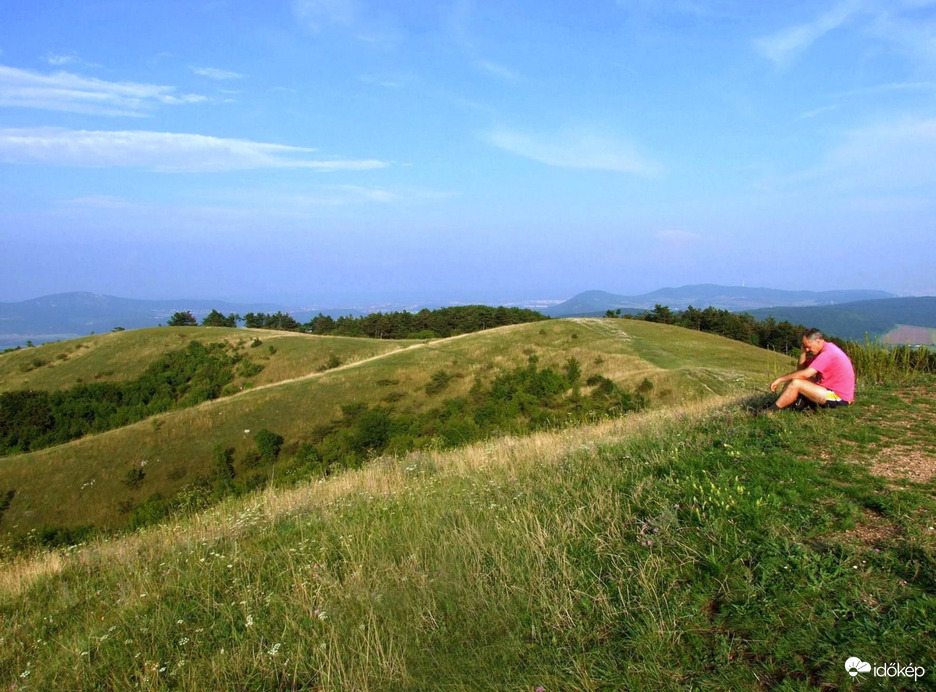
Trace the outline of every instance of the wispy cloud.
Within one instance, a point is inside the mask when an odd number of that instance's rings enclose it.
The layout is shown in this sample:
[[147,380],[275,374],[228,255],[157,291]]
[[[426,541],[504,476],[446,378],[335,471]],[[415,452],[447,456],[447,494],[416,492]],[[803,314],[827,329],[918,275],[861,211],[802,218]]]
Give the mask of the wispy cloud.
[[625,141],[584,130],[577,130],[548,134],[539,133],[533,134],[502,128],[497,128],[484,134],[483,138],[491,144],[508,152],[552,166],[574,169],[589,169],[630,173],[642,176],[654,176],[662,173],[662,166],[640,154],[633,145]]
[[502,79],[512,81],[518,79],[519,75],[515,70],[486,59],[480,59],[476,62],[478,66],[487,72]]
[[230,80],[241,79],[244,75],[236,72],[210,67],[199,67],[191,66],[190,69],[197,75],[216,80]]
[[863,187],[871,186],[882,189],[890,189],[936,183],[936,118],[905,117],[894,121],[881,123],[847,132],[840,143],[827,154],[819,167],[810,172],[811,176],[828,178],[840,186]]
[[812,21],[784,29],[771,35],[757,39],[754,44],[759,53],[779,67],[786,67],[815,42],[828,33],[840,27],[850,20],[863,6],[862,0],[844,0]]
[[800,120],[806,120],[811,119],[823,114],[837,110],[840,108],[836,105],[829,106],[825,106],[816,108],[802,113],[797,119]]
[[317,32],[330,25],[349,26],[355,22],[359,14],[358,0],[294,0],[293,5],[294,14],[307,29]]
[[155,171],[188,172],[220,171],[271,168],[298,168],[322,171],[355,171],[386,167],[386,163],[375,159],[353,160],[309,158],[315,149],[199,135],[143,131],[84,131],[55,128],[0,129],[0,161],[7,163],[25,163],[83,167],[131,167]]
[[175,87],[128,82],[112,82],[65,72],[46,74],[0,65],[0,106],[29,108],[111,116],[144,116],[157,106],[189,104],[205,101],[205,97],[193,94],[177,94]]

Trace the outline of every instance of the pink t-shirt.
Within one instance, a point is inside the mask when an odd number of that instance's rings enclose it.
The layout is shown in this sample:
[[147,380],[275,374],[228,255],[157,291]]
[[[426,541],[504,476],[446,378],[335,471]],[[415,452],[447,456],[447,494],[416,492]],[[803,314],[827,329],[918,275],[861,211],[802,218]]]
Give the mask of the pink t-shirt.
[[830,342],[826,342],[821,352],[806,365],[817,370],[821,375],[818,383],[837,394],[844,400],[850,402],[854,401],[855,375],[851,361],[841,348]]

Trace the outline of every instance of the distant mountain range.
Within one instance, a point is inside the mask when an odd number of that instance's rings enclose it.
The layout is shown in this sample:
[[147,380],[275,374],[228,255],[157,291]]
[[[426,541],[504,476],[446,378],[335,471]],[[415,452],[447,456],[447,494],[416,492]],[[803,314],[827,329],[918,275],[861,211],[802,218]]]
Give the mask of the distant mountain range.
[[710,306],[731,311],[748,311],[776,306],[817,306],[876,299],[893,298],[894,294],[879,290],[795,291],[766,288],[702,284],[670,288],[663,288],[649,293],[632,296],[618,295],[602,291],[590,291],[579,294],[569,300],[541,311],[552,317],[580,316],[600,316],[610,309],[632,314],[651,309],[658,303],[680,311],[690,306],[702,309]]
[[307,321],[320,312],[335,317],[346,315],[361,316],[361,311],[350,309],[293,310],[281,305],[237,303],[212,300],[143,300],[122,298],[85,292],[75,292],[52,295],[15,303],[0,303],[0,350],[23,345],[28,341],[37,344],[52,341],[71,339],[95,333],[109,332],[118,327],[129,329],[157,326],[166,323],[175,312],[189,311],[200,320],[215,309],[224,314],[289,312],[298,321]]

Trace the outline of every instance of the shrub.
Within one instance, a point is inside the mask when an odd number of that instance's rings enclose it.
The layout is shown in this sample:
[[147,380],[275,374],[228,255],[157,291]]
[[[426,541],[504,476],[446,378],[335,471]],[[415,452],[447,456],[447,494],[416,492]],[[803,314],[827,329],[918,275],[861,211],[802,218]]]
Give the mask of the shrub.
[[274,460],[278,457],[284,441],[283,437],[265,428],[257,432],[254,436],[254,441],[256,442],[261,457],[266,460]]
[[429,382],[425,386],[426,395],[435,395],[446,389],[453,378],[451,374],[444,370],[439,370],[432,374]]
[[123,481],[126,486],[132,489],[137,489],[146,476],[142,468],[138,467],[134,467],[127,471]]

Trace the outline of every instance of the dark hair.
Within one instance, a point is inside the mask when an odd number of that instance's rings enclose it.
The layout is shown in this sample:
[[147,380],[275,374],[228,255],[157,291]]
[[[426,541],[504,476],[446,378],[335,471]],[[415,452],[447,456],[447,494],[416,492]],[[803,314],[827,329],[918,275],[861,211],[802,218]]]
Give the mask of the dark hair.
[[822,331],[816,328],[807,328],[803,333],[803,338],[810,342],[816,341],[818,339],[825,339],[824,335]]

